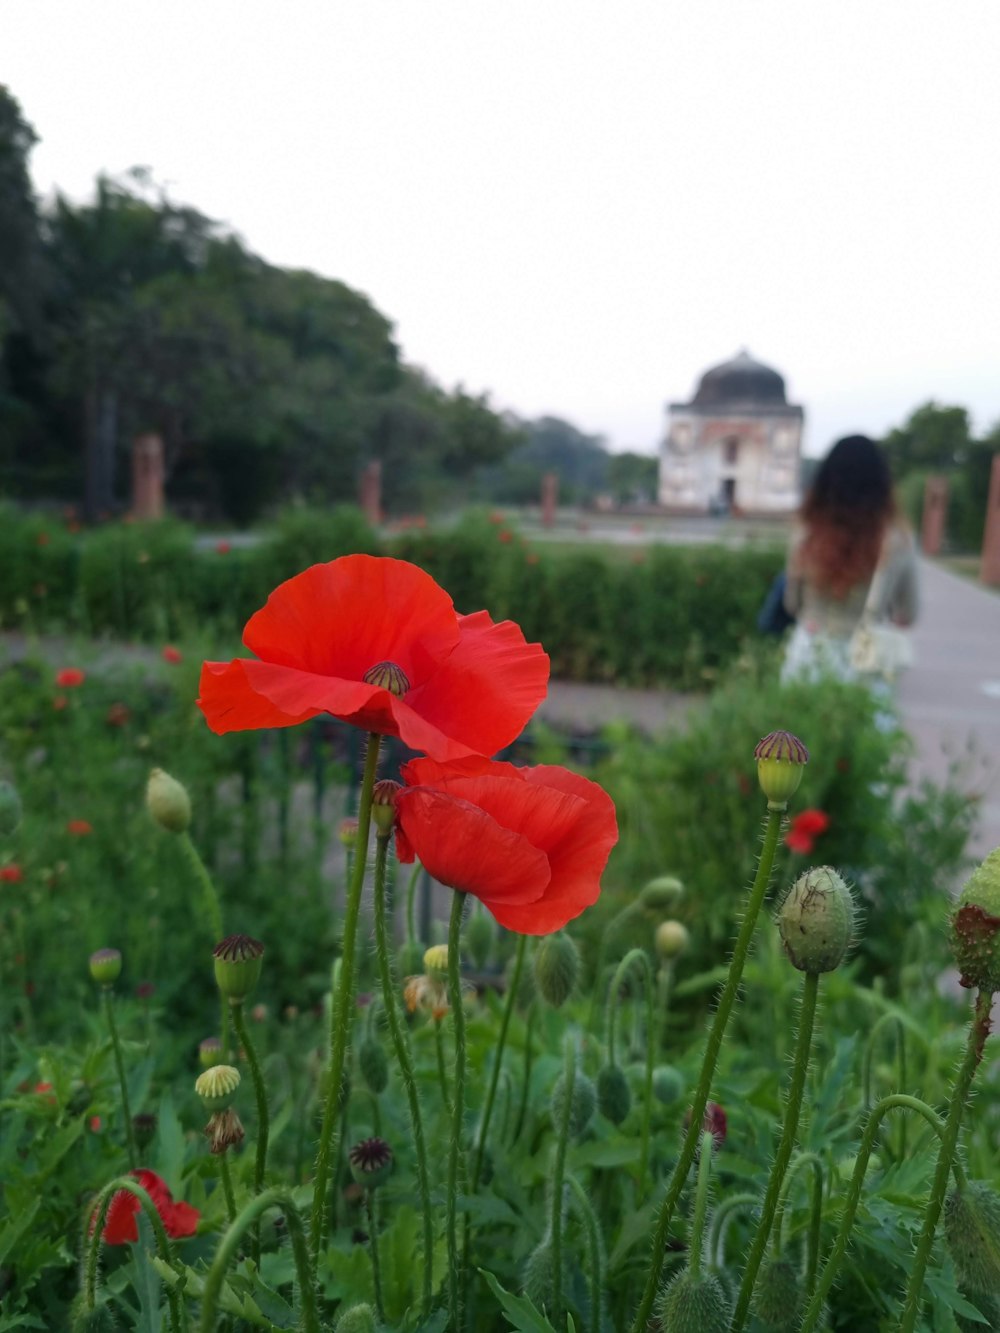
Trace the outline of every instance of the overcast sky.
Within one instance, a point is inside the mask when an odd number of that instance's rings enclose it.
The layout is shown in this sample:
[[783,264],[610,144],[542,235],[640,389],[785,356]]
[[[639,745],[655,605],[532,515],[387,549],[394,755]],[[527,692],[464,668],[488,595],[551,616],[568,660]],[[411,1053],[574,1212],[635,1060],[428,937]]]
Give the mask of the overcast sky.
[[621,449],[654,450],[662,430],[664,402],[689,398],[700,372],[743,347],[785,374],[790,399],[806,407],[808,452],[853,429],[879,434],[928,398],[968,406],[981,429],[1000,419],[1000,76],[1000,3],[981,0],[426,0],[3,0],[0,73],[42,139],[31,158],[37,190],[86,197],[97,173],[148,164],[176,198],[230,224],[272,263],[311,268],[361,289],[394,324],[404,356],[450,387],[458,382],[525,416],[559,414]]

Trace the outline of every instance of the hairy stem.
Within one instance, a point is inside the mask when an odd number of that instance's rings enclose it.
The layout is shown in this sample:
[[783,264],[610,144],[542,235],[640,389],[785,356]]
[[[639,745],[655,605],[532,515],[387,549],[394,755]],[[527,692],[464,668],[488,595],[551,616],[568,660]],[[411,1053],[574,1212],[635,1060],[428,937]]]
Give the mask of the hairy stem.
[[[215,944],[224,939],[224,930],[220,899],[212,877],[204,861],[187,831],[179,834],[182,847],[202,891],[205,910]],[[228,1062],[229,1011],[226,996],[221,996],[220,1021],[221,1025],[220,1038],[221,1045],[220,1058],[222,1063]]]
[[446,1236],[447,1240],[449,1325],[450,1333],[461,1333],[461,1277],[458,1250],[457,1225],[457,1202],[460,1156],[463,1149],[466,1043],[460,959],[462,914],[466,895],[461,892],[454,892],[449,927],[448,952],[448,992],[454,1027],[455,1059],[451,1139],[448,1158],[446,1200]]
[[120,1091],[125,1127],[125,1133],[128,1159],[130,1168],[135,1169],[138,1165],[137,1152],[120,1041],[114,1014],[112,988],[108,986],[102,988],[102,999],[112,1044]]
[[564,1044],[563,1105],[554,1148],[551,1181],[551,1205],[552,1209],[550,1227],[552,1266],[552,1315],[557,1322],[561,1317],[562,1303],[562,1229],[564,1206],[563,1189],[567,1148],[570,1135],[570,1127],[576,1072],[576,1054],[572,1037],[567,1037]]
[[[130,1193],[138,1200],[141,1208],[152,1227],[160,1258],[176,1271],[174,1253],[162,1219],[148,1193],[132,1177],[125,1176],[115,1179],[102,1189],[94,1206],[88,1211],[84,1226],[85,1257],[83,1295],[86,1309],[95,1309],[99,1251],[108,1210],[116,1194],[120,1192]],[[188,1326],[186,1313],[179,1288],[168,1282],[166,1286],[172,1333],[184,1333]]]
[[708,1205],[714,1137],[711,1131],[704,1131],[701,1136],[699,1151],[699,1162],[693,1213],[688,1245],[689,1255],[689,1270],[692,1281],[696,1282],[700,1279],[703,1256],[704,1231]]
[[583,1220],[587,1237],[589,1278],[590,1276],[591,1333],[600,1333],[603,1284],[603,1273],[602,1250],[599,1225],[595,1211],[587,1193],[575,1176],[567,1175],[567,1181],[572,1193],[578,1210]]
[[500,1030],[494,1052],[492,1069],[480,1125],[472,1175],[470,1193],[474,1194],[478,1187],[493,1109],[502,1065],[502,1060],[511,1019],[519,990],[526,949],[527,937],[519,934],[513,970],[505,999]]

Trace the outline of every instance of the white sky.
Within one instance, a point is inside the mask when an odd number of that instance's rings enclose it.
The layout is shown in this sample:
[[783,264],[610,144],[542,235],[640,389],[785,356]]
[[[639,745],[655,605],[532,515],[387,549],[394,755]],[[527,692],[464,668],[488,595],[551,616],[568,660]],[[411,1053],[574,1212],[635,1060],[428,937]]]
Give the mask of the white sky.
[[3,0],[0,74],[42,139],[32,158],[36,189],[86,196],[97,173],[146,163],[177,199],[232,224],[253,248],[274,263],[312,268],[363,290],[394,323],[404,356],[450,386],[458,382],[523,415],[560,414],[619,448],[655,449],[667,399],[687,400],[700,373],[743,346],[785,374],[791,400],[805,405],[809,453],[856,428],[878,435],[928,398],[968,406],[981,430],[1000,419],[1000,173],[1000,5],[993,0],[312,0]]

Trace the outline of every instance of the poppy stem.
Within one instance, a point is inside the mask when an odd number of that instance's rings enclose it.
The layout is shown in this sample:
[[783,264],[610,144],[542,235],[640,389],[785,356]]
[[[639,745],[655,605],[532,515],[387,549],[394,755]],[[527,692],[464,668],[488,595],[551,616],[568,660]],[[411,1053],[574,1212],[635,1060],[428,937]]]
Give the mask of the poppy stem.
[[[833,1284],[847,1248],[868,1168],[869,1161],[882,1120],[890,1110],[898,1108],[912,1110],[923,1116],[941,1139],[944,1133],[946,1123],[926,1102],[905,1094],[892,1094],[879,1101],[869,1113],[855,1163],[853,1175],[847,1192],[835,1242],[819,1277],[819,1281],[803,1315],[800,1333],[811,1333],[823,1313],[826,1297]],[[956,1181],[961,1187],[965,1182],[965,1172],[956,1158],[952,1166]]]
[[576,1074],[576,1050],[572,1037],[568,1036],[564,1043],[563,1094],[562,1112],[559,1123],[556,1127],[557,1135],[554,1147],[551,1183],[552,1212],[550,1226],[552,1273],[552,1315],[557,1321],[561,1318],[563,1262],[562,1253],[562,1236],[565,1205],[564,1190],[565,1166],[572,1117]]
[[386,867],[391,833],[376,839],[374,890],[374,925],[377,963],[386,1017],[407,1100],[416,1160],[416,1170],[422,1217],[424,1263],[422,1296],[424,1313],[429,1312],[432,1297],[433,1227],[426,1148],[419,1097],[408,1037],[400,1018],[397,1002],[397,990],[392,971],[386,917]]
[[700,1279],[704,1252],[704,1234],[708,1205],[712,1158],[714,1150],[714,1136],[709,1130],[702,1133],[699,1150],[700,1154],[693,1213],[688,1243],[689,1255],[689,1271],[692,1281],[696,1282]]
[[382,1288],[377,1221],[373,1189],[366,1189],[364,1193],[369,1235],[376,1314],[379,1321],[384,1321],[385,1317]]
[[[220,899],[215,885],[204,861],[187,831],[180,834],[180,842],[202,890],[206,912],[213,938],[213,946],[224,939],[224,930]],[[222,995],[221,1000],[220,1061],[225,1064],[228,1060],[229,1015],[227,999]]]
[[493,1108],[502,1065],[502,1060],[511,1019],[519,990],[528,937],[519,934],[513,968],[507,992],[497,1043],[494,1052],[492,1070],[480,1126],[473,1169],[470,1193],[475,1194],[480,1178]]
[[456,1220],[459,1168],[464,1126],[466,1039],[461,976],[461,925],[466,893],[455,891],[450,916],[448,947],[448,989],[454,1029],[455,1063],[452,1111],[452,1131],[448,1162],[446,1198],[446,1230],[448,1265],[449,1330],[453,1333],[461,1333],[461,1281]]
[[[254,1192],[259,1195],[263,1191],[269,1136],[269,1111],[265,1084],[259,1062],[245,1024],[242,1002],[230,1001],[230,1005],[235,1035],[250,1070],[255,1092],[258,1120],[254,1180]],[[260,1253],[260,1243],[259,1228],[255,1228],[252,1239],[253,1259],[259,1265]]]
[[792,1076],[787,1097],[782,1133],[771,1170],[758,1227],[751,1246],[730,1328],[735,1333],[742,1329],[749,1312],[756,1280],[775,1216],[781,1187],[796,1140],[800,1112],[808,1069],[817,1001],[820,973],[806,972],[803,976],[802,996]]
[[220,1174],[222,1185],[226,1200],[228,1217],[230,1222],[234,1221],[236,1216],[236,1207],[227,1152],[223,1151],[219,1156]]
[[609,987],[607,1003],[607,1040],[609,1065],[616,1065],[616,1034],[620,992],[630,970],[637,968],[641,973],[645,990],[647,1015],[646,1030],[646,1055],[638,1189],[638,1198],[642,1200],[645,1190],[645,1179],[648,1167],[652,1104],[652,1088],[656,1041],[655,1020],[656,1008],[652,968],[648,956],[644,950],[636,948],[629,951],[618,965]]
[[381,737],[373,732],[368,738],[368,746],[359,800],[357,840],[344,917],[339,985],[333,1003],[330,1056],[324,1109],[317,1154],[310,1229],[312,1262],[315,1269],[324,1238],[331,1159],[335,1157],[337,1115],[351,1023],[355,981],[356,941],[370,829],[372,797]]
[[132,1118],[130,1110],[127,1085],[119,1036],[114,1015],[112,986],[104,986],[102,990],[103,1004],[110,1035],[119,1083],[124,1121],[128,1160],[131,1169],[135,1169],[138,1165]]
[[[86,1255],[84,1271],[83,1304],[88,1311],[95,1310],[96,1302],[99,1251],[108,1211],[116,1194],[123,1192],[132,1194],[138,1201],[152,1227],[160,1258],[176,1272],[175,1255],[162,1218],[149,1194],[131,1176],[122,1176],[112,1181],[102,1189],[94,1206],[88,1211],[84,1224],[84,1244]],[[181,1298],[180,1286],[168,1282],[167,1291],[172,1333],[183,1333],[188,1327],[186,1311]]]
[[651,1313],[666,1255],[666,1244],[671,1220],[688,1175],[702,1130],[702,1121],[722,1043],[739,989],[746,960],[762,903],[770,881],[784,810],[784,805],[775,809],[769,808],[762,850],[742,922],[733,951],[728,974],[720,996],[707,1041],[701,1071],[692,1104],[688,1129],[662,1204],[653,1241],[653,1256],[642,1298],[632,1326],[632,1333],[643,1333]]
[[591,1322],[590,1326],[592,1333],[600,1333],[602,1304],[603,1280],[603,1261],[601,1236],[597,1216],[586,1191],[575,1176],[567,1175],[567,1181],[586,1230],[588,1247],[588,1262],[590,1281]]

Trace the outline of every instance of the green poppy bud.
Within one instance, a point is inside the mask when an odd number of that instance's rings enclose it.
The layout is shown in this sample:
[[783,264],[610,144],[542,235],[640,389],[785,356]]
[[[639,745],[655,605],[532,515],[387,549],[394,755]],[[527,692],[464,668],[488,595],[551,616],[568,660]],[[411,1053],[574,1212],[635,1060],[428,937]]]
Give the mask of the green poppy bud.
[[71,1333],[116,1333],[118,1326],[111,1307],[99,1298],[93,1308],[88,1308],[82,1297],[75,1306],[72,1317]]
[[365,1189],[374,1189],[388,1178],[393,1168],[393,1153],[388,1144],[381,1138],[373,1137],[361,1141],[353,1146],[348,1153],[352,1174],[355,1181]]
[[757,745],[754,752],[760,785],[767,799],[769,808],[778,810],[785,809],[788,801],[798,788],[809,756],[807,748],[797,737],[786,731],[779,730],[768,734]]
[[237,1068],[227,1065],[215,1065],[201,1073],[195,1081],[195,1090],[205,1109],[211,1113],[225,1110],[233,1104],[242,1076]]
[[218,1037],[211,1036],[204,1039],[199,1043],[198,1054],[199,1062],[203,1068],[209,1068],[219,1063],[219,1058],[222,1052],[222,1043]]
[[358,1052],[359,1068],[364,1082],[369,1091],[377,1095],[385,1091],[389,1080],[389,1069],[387,1057],[381,1043],[374,1037],[366,1036],[361,1043]]
[[447,981],[448,971],[448,945],[440,944],[429,947],[423,954],[423,967],[427,976],[436,981],[443,983]]
[[482,969],[486,966],[493,948],[495,937],[493,918],[477,906],[470,917],[464,933],[465,944],[470,957],[477,968]]
[[681,922],[674,920],[665,920],[660,923],[655,932],[654,941],[657,954],[666,961],[670,961],[684,953],[689,946],[690,938],[688,930]]
[[402,784],[386,779],[375,783],[372,795],[371,817],[376,829],[377,836],[386,838],[391,836],[394,828],[396,799],[398,793],[402,788]]
[[94,982],[104,987],[111,987],[119,977],[122,969],[122,956],[119,950],[112,948],[104,948],[96,951],[90,955],[89,966],[90,974]]
[[[539,1309],[551,1307],[554,1287],[554,1259],[551,1241],[546,1237],[530,1254],[525,1264],[523,1283],[524,1294]],[[564,1278],[566,1266],[564,1259]]]
[[534,955],[533,969],[538,991],[546,1002],[557,1009],[564,1004],[572,992],[580,974],[580,956],[576,944],[569,935],[562,931],[541,938]]
[[346,1310],[337,1320],[335,1327],[336,1333],[378,1333],[379,1327],[373,1307],[368,1304],[358,1304]]
[[795,1268],[787,1259],[766,1259],[760,1268],[755,1286],[752,1307],[756,1315],[768,1329],[780,1333],[794,1333],[799,1327],[804,1298],[803,1288]]
[[951,921],[953,952],[961,974],[961,985],[994,993],[1000,989],[1000,847],[989,854],[968,880],[959,896]]
[[964,1189],[955,1189],[947,1197],[944,1210],[944,1230],[948,1248],[953,1260],[960,1287],[973,1293],[986,1295],[1000,1293],[1000,1194],[985,1181],[970,1182]]
[[727,1333],[730,1324],[731,1306],[721,1282],[713,1275],[702,1275],[699,1279],[692,1278],[688,1270],[684,1270],[673,1278],[658,1298],[656,1309],[664,1333]]
[[255,987],[260,977],[264,947],[260,942],[246,935],[238,934],[227,937],[217,945],[213,951],[215,976],[220,992],[232,1003],[242,1003]]
[[650,879],[640,892],[640,902],[645,909],[658,912],[673,908],[684,891],[682,882],[674,876],[664,875]]
[[14,833],[20,824],[22,816],[22,804],[16,788],[9,782],[5,780],[0,780],[0,836],[8,836]]
[[181,783],[159,768],[154,768],[149,775],[146,793],[147,808],[155,821],[168,831],[179,834],[187,831],[191,820],[191,803],[186,789]]
[[618,1065],[606,1065],[599,1072],[597,1080],[597,1102],[600,1113],[613,1124],[619,1126],[625,1121],[631,1108],[631,1094],[627,1079]]
[[[569,1116],[569,1134],[572,1139],[580,1139],[592,1120],[596,1107],[597,1096],[594,1082],[588,1077],[577,1069],[573,1083],[573,1088]],[[565,1106],[565,1077],[561,1074],[554,1085],[550,1103],[550,1109],[554,1127],[558,1131],[562,1123]]]
[[830,867],[819,867],[808,870],[795,881],[781,903],[777,913],[777,923],[784,951],[791,962],[800,971],[817,974],[835,970],[842,961],[855,935],[856,911],[851,891],[840,875]]
[[677,1069],[667,1064],[654,1069],[652,1082],[654,1095],[662,1104],[669,1105],[679,1100],[683,1094],[685,1086],[683,1078]]

